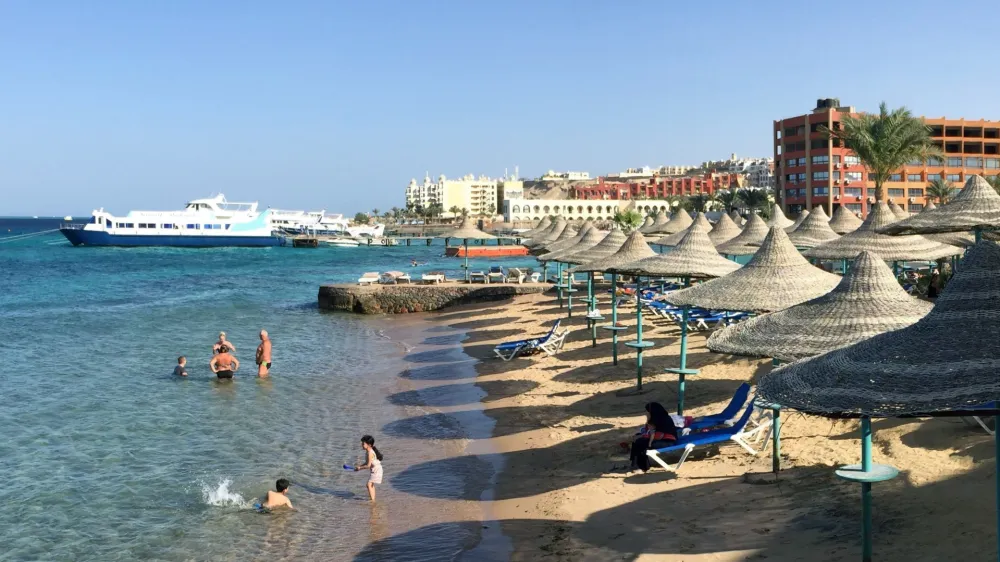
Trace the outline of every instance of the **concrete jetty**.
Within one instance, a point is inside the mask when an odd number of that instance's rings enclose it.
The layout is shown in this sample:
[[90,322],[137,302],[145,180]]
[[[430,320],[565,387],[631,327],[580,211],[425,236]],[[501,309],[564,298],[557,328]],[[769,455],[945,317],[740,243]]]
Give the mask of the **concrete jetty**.
[[361,286],[354,284],[324,285],[319,288],[318,301],[320,309],[367,314],[393,314],[432,311],[458,305],[505,300],[518,295],[542,293],[552,286],[544,283],[502,284],[469,284],[452,282],[439,284],[406,284],[388,285],[376,284]]

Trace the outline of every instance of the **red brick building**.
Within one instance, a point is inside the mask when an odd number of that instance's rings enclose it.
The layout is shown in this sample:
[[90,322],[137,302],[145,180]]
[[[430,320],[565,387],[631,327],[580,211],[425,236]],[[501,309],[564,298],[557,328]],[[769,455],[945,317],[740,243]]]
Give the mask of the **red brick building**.
[[731,185],[738,185],[739,179],[738,174],[728,174],[708,173],[703,175],[687,176],[654,177],[647,181],[627,182],[607,182],[604,177],[598,177],[598,183],[573,188],[575,199],[596,200],[653,199],[662,199],[668,196],[690,196],[700,194],[711,194],[720,189],[727,189]]

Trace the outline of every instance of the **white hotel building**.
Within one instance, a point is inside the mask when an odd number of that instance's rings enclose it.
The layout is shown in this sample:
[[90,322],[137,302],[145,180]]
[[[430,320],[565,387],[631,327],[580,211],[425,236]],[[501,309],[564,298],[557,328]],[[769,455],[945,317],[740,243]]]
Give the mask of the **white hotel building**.
[[406,189],[406,203],[422,208],[426,208],[435,203],[440,204],[443,209],[442,217],[454,217],[451,208],[467,209],[472,215],[484,215],[497,212],[498,196],[498,180],[483,176],[476,177],[470,174],[458,179],[449,179],[440,174],[437,182],[432,183],[429,175],[425,176],[423,183],[419,185],[415,179],[411,179]]
[[670,202],[663,200],[584,200],[504,199],[502,211],[505,222],[515,223],[517,227],[530,223],[534,224],[546,216],[564,216],[567,220],[582,221],[588,219],[599,221],[611,220],[616,212],[636,209],[645,216],[651,213],[671,210]]

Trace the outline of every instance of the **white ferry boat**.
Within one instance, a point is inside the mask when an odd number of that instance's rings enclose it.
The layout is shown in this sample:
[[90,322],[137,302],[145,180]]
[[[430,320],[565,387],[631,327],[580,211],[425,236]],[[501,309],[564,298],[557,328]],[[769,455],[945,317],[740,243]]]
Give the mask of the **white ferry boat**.
[[211,198],[191,200],[182,211],[130,211],[125,217],[116,217],[102,208],[93,212],[91,222],[80,225],[66,225],[59,230],[74,245],[115,246],[250,247],[277,246],[286,244],[283,236],[273,234],[269,210],[258,212],[257,202],[249,203],[228,202],[223,194]]

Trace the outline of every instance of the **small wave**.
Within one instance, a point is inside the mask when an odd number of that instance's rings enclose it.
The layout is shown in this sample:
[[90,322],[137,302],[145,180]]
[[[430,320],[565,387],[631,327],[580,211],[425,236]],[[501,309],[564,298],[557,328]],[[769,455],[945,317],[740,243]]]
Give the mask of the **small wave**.
[[230,490],[232,483],[230,479],[226,478],[221,480],[213,487],[211,484],[201,483],[201,488],[203,501],[208,505],[219,507],[236,507],[245,509],[249,509],[253,507],[252,502],[244,498],[237,492]]

